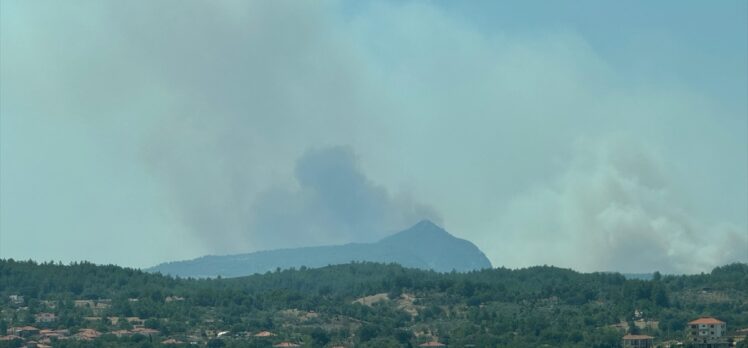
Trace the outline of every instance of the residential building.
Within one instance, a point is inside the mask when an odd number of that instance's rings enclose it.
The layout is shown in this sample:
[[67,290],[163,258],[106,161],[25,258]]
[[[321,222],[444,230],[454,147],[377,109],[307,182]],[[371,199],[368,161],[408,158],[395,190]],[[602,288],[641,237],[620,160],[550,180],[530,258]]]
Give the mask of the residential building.
[[646,335],[636,335],[628,334],[623,337],[623,348],[650,348],[654,347],[653,342],[654,337]]
[[9,295],[9,300],[11,305],[13,305],[20,306],[24,304],[24,297],[20,295]]
[[48,323],[53,322],[57,319],[54,313],[43,312],[35,315],[35,318],[36,322],[41,323]]
[[97,338],[101,336],[101,332],[98,331],[93,329],[87,328],[83,328],[85,329],[80,329],[78,334],[76,334],[76,337],[81,340],[84,340],[89,341]]
[[40,331],[38,328],[31,326],[24,326],[20,327],[13,327],[7,330],[10,335],[14,335],[24,337],[28,337],[38,335]]
[[165,302],[169,303],[170,302],[180,301],[184,301],[184,297],[176,296],[168,296],[165,298]]
[[727,334],[726,323],[713,317],[702,317],[688,323],[686,327],[686,342],[689,346],[697,348],[725,348],[729,346]]
[[180,341],[173,338],[169,338],[161,342],[161,344],[166,345],[177,345],[182,344],[184,343]]

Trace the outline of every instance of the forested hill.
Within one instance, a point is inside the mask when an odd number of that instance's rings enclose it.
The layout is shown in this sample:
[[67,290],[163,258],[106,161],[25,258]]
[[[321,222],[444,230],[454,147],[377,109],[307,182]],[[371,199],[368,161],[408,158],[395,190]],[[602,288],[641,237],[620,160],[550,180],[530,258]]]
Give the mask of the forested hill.
[[[680,276],[654,275],[652,280],[629,280],[617,273],[582,274],[571,270],[545,266],[514,270],[500,268],[464,273],[444,273],[404,268],[395,264],[355,263],[312,269],[295,269],[231,279],[182,279],[113,266],[99,266],[84,262],[68,265],[0,260],[1,327],[32,325],[69,329],[73,333],[82,328],[93,327],[104,333],[123,328],[108,321],[92,322],[85,317],[140,317],[164,338],[232,346],[269,346],[283,340],[309,346],[405,347],[432,340],[449,343],[450,347],[460,347],[472,344],[481,347],[526,347],[531,346],[616,347],[623,333],[611,325],[633,322],[635,309],[642,313],[643,322],[658,322],[657,328],[631,329],[655,336],[657,341],[682,338],[685,322],[700,316],[714,316],[728,323],[729,330],[748,326],[748,264],[735,264],[719,267],[707,274]],[[111,300],[101,311],[73,306],[73,300]],[[53,312],[58,320],[51,323],[37,323],[33,315],[39,312]],[[98,340],[109,340],[121,346],[144,343],[104,334]],[[255,339],[249,334],[268,329],[276,335],[266,339]],[[13,306],[10,295],[24,296],[25,307]],[[60,346],[76,346],[81,341],[59,341]],[[210,336],[219,331],[231,332],[219,339]]]

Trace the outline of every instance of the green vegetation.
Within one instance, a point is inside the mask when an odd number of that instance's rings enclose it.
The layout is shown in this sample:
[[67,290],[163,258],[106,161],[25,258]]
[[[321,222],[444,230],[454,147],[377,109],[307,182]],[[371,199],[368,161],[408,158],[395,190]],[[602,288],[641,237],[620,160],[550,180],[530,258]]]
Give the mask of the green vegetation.
[[[630,325],[631,331],[656,336],[656,342],[682,339],[685,322],[700,316],[711,315],[727,322],[730,331],[748,326],[748,264],[734,264],[716,268],[709,274],[674,276],[655,274],[652,280],[628,280],[618,273],[578,273],[570,270],[544,266],[515,270],[501,268],[467,273],[442,273],[404,268],[394,264],[356,263],[313,269],[286,270],[239,278],[217,279],[182,279],[118,267],[79,263],[68,265],[0,260],[0,329],[33,324],[36,328],[67,329],[72,335],[82,328],[92,328],[104,334],[92,340],[53,340],[53,347],[161,346],[166,337],[211,347],[268,347],[281,341],[294,342],[306,347],[328,347],[336,345],[363,347],[411,347],[430,340],[437,340],[450,346],[503,347],[618,347],[623,333],[613,324]],[[157,335],[131,335],[118,337],[110,333],[116,330],[132,330],[134,324],[115,318],[136,317],[143,320],[142,326],[160,331]],[[55,313],[55,321],[39,323],[35,315],[43,312]],[[253,335],[263,330],[272,331],[274,336],[257,338]],[[23,296],[23,304],[11,302],[10,295]],[[82,306],[80,300],[95,300]],[[640,318],[633,316],[638,309]]]

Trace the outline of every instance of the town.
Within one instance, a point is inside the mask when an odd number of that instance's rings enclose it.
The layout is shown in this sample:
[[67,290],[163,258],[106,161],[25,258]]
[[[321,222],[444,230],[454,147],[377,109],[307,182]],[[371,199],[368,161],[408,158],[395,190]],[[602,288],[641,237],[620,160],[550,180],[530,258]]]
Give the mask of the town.
[[[0,342],[11,347],[44,348],[53,347],[56,342],[68,340],[92,341],[106,335],[117,337],[133,337],[137,341],[158,342],[162,345],[169,346],[188,344],[213,347],[220,346],[223,338],[235,341],[249,341],[264,343],[273,347],[301,347],[301,343],[279,339],[276,333],[265,330],[257,332],[233,332],[229,330],[214,330],[208,329],[188,335],[171,336],[151,327],[146,326],[146,320],[138,317],[106,317],[100,316],[111,308],[111,299],[87,300],[74,300],[74,307],[84,314],[85,327],[73,332],[58,323],[58,318],[53,311],[59,306],[58,302],[47,300],[40,301],[41,308],[50,311],[34,313],[27,307],[23,296],[11,294],[8,298],[11,313],[2,313],[14,318],[33,315],[35,325],[6,327],[6,336],[0,336]],[[623,348],[650,348],[663,347],[726,348],[735,346],[746,339],[748,328],[737,329],[728,334],[727,323],[712,317],[702,317],[688,322],[684,328],[685,336],[680,340],[669,340],[655,343],[656,337],[648,335],[628,333],[623,336],[621,344]],[[643,313],[637,309],[632,316],[634,326],[630,327],[626,321],[611,326],[625,332],[638,332],[644,330],[657,328],[658,322],[644,319]],[[418,345],[420,347],[448,347],[439,341],[429,341]],[[184,297],[166,296],[164,302],[184,301]],[[332,348],[343,348],[347,345],[331,345]],[[136,302],[140,299],[130,298],[130,302]],[[315,312],[304,313],[313,317]]]
[[735,264],[717,268],[711,274],[691,276],[656,276],[652,281],[627,280],[617,274],[583,274],[551,267],[540,267],[523,270],[492,269],[478,272],[445,274],[372,263],[348,264],[315,269],[288,270],[234,279],[178,279],[111,266],[42,264],[0,260],[0,326],[2,347],[194,346],[213,347],[515,347],[528,346],[649,348],[654,347],[687,347],[710,348],[745,347],[748,322],[746,311],[748,264]]

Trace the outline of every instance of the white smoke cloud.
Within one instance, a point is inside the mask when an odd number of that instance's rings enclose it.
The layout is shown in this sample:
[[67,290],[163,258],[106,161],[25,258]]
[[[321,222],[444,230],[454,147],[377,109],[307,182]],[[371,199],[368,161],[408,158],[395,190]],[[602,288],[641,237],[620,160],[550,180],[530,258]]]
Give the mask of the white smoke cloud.
[[688,205],[671,182],[662,160],[652,150],[637,142],[613,137],[605,140],[587,140],[578,142],[568,168],[548,184],[543,184],[515,197],[500,218],[500,231],[490,243],[498,247],[493,258],[502,264],[519,266],[517,259],[523,264],[558,264],[586,271],[600,271],[649,272],[655,270],[673,273],[689,273],[707,271],[715,265],[748,260],[748,236],[735,225],[713,224],[698,220],[686,209]]
[[[535,23],[529,30],[497,20],[485,26],[432,2],[373,3],[163,0],[157,2],[83,1],[75,7],[63,2],[1,1],[0,41],[2,188],[2,256],[65,259],[83,257],[97,261],[143,266],[166,260],[271,247],[370,240],[404,226],[417,216],[441,216],[448,231],[477,243],[496,265],[525,266],[544,262],[586,270],[705,270],[726,260],[745,259],[748,185],[745,103],[725,95],[707,95],[691,72],[669,66],[701,48],[663,49],[670,59],[650,55],[652,48],[608,39],[610,34],[635,32],[651,41],[650,31],[624,19],[620,28],[598,23],[597,40],[577,30],[573,18],[546,26],[531,5],[523,14]],[[341,164],[333,173],[358,180],[362,201],[322,180],[311,180],[300,167],[306,161],[331,171],[329,157],[314,154],[337,153]],[[745,86],[731,66],[713,69],[699,60],[693,72]],[[680,31],[659,35],[656,44],[686,37]],[[583,143],[568,153],[574,140],[586,136],[600,140]],[[645,62],[663,75],[638,69],[636,62]],[[618,132],[638,141],[611,141]],[[315,153],[339,144],[350,150]],[[140,249],[144,256],[133,262],[130,250]],[[664,78],[677,72],[684,80]]]

